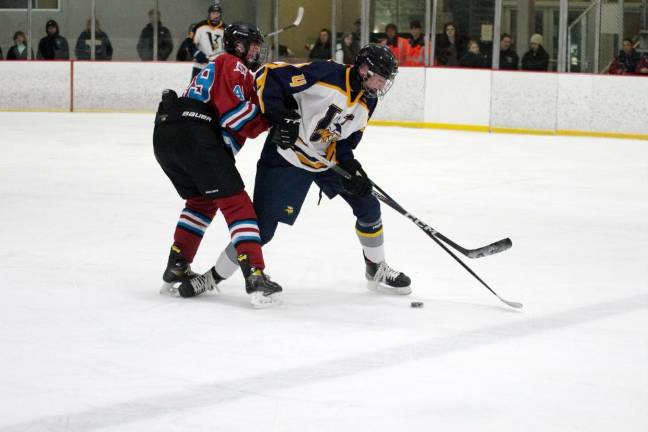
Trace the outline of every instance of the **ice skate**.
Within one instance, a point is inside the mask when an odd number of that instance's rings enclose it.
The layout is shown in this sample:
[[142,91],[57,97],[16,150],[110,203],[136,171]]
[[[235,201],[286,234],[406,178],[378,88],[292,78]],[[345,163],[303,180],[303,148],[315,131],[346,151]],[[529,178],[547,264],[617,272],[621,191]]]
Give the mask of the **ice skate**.
[[160,294],[175,296],[180,295],[179,288],[183,281],[187,281],[198,275],[192,271],[189,264],[181,254],[180,249],[176,246],[172,246],[168,261],[167,267],[163,274],[163,284],[160,290]]
[[365,275],[368,281],[367,286],[369,290],[383,294],[398,295],[408,295],[412,292],[411,287],[411,281],[409,277],[403,273],[393,269],[384,261],[380,263],[375,263],[365,258],[366,266],[366,271]]
[[281,304],[282,288],[279,284],[271,281],[269,277],[260,269],[250,268],[246,255],[240,255],[238,260],[245,277],[246,292],[250,295],[250,301],[253,307],[258,309],[272,307]]
[[216,271],[213,266],[209,271],[202,275],[196,275],[195,277],[187,278],[182,282],[178,288],[178,292],[181,297],[192,297],[200,295],[208,291],[214,290],[220,292],[217,285],[224,279]]

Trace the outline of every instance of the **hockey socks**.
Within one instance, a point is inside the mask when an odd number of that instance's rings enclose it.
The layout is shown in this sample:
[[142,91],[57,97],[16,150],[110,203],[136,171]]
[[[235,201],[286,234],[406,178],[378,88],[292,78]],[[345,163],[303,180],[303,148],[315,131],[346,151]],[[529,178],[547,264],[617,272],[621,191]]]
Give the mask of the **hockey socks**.
[[174,234],[174,245],[182,251],[182,255],[187,262],[192,263],[203,237],[213,218],[217,209],[216,203],[212,200],[208,200],[201,197],[187,199],[185,207],[180,215]]
[[[256,215],[251,201],[248,195],[245,191],[241,192],[229,197],[215,200],[223,214],[228,225],[232,244],[236,252],[236,256],[247,255],[251,267],[264,270],[265,266],[261,248],[261,240]],[[218,272],[226,277],[228,275]]]
[[378,221],[367,223],[357,220],[356,225],[356,233],[362,246],[365,257],[371,261],[377,263],[383,262],[385,259],[384,246],[383,225],[381,219],[376,220]]

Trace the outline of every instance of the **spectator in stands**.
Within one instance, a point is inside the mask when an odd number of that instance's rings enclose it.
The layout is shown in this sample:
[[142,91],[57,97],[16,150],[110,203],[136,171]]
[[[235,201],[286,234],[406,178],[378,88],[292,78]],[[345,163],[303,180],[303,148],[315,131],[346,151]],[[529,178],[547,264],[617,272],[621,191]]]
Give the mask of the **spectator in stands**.
[[459,66],[470,68],[486,68],[489,66],[485,55],[481,53],[479,42],[471,39],[468,43],[468,50],[461,59],[459,63]]
[[504,33],[501,37],[500,44],[500,51],[499,70],[517,70],[519,66],[519,57],[516,52],[512,48],[512,35]]
[[49,19],[46,24],[46,29],[47,35],[40,40],[38,48],[37,57],[38,59],[51,60],[69,60],[69,49],[67,40],[59,34],[59,26],[55,20]]
[[316,43],[311,47],[309,55],[309,59],[314,60],[326,60],[331,59],[331,32],[327,29],[321,29],[319,35],[319,37]]
[[409,51],[409,43],[407,39],[399,36],[397,27],[394,23],[389,23],[385,28],[385,33],[386,37],[384,42],[390,49],[399,63],[399,64],[403,64],[406,62]]
[[[137,51],[142,61],[149,61],[153,60],[154,20],[155,10],[150,10],[148,14],[150,23],[142,29],[137,46]],[[171,34],[168,28],[164,27],[161,22],[161,15],[158,10],[157,16],[158,38],[158,60],[162,61],[166,61],[170,55],[173,49],[173,43]]]
[[624,39],[623,44],[623,48],[614,60],[609,70],[610,74],[626,75],[627,74],[635,74],[639,72],[639,64],[641,60],[640,55],[633,47],[633,43],[631,39]]
[[[7,53],[6,60],[28,60],[28,53],[25,34],[21,31],[16,31],[13,38],[14,44]],[[34,59],[33,51],[34,50],[30,49],[31,53],[31,58]]]
[[458,34],[456,26],[452,23],[446,23],[442,34],[438,35],[437,34],[435,54],[437,64],[448,66],[456,66],[465,53],[465,43],[462,37]]
[[[99,20],[95,18],[95,60],[112,60],[113,50],[111,43],[107,34],[101,30]],[[86,29],[78,37],[75,49],[75,54],[78,60],[91,60],[91,47],[92,43],[91,32],[91,19],[89,18],[86,23]]]
[[349,33],[343,36],[343,38],[340,44],[337,44],[336,48],[336,62],[344,64],[353,64],[357,51],[354,50],[353,38],[353,34]]
[[549,56],[543,46],[543,37],[539,34],[533,34],[530,39],[530,50],[526,53],[524,55],[522,59],[522,70],[533,71],[547,71],[549,64]]
[[425,43],[425,39],[420,21],[415,20],[410,22],[410,30],[411,36],[409,39],[409,48],[404,66],[424,66],[425,62],[425,53],[424,49]]
[[187,36],[183,41],[176,55],[176,60],[181,62],[188,61],[193,61],[193,55],[198,50],[193,40],[194,38],[195,24],[191,24],[188,29]]

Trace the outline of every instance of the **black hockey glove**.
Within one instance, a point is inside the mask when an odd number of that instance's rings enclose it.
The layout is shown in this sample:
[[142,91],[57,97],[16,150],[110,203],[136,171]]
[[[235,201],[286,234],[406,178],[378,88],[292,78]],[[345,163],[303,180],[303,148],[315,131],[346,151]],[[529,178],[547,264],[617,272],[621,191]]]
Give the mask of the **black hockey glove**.
[[283,149],[288,149],[293,146],[299,135],[299,128],[301,120],[300,115],[293,111],[286,110],[266,114],[272,125],[271,133],[271,142],[279,147]]
[[358,197],[363,197],[372,191],[372,184],[366,173],[362,168],[360,163],[355,159],[351,159],[349,160],[341,161],[337,164],[347,172],[353,176],[350,179],[342,178],[342,187],[344,191],[353,196]]

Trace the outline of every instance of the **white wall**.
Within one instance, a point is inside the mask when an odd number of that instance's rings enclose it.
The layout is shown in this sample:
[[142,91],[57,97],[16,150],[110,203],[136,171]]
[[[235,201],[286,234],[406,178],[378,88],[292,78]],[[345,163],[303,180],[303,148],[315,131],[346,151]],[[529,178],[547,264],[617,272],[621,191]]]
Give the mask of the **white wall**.
[[0,66],[0,110],[69,110],[70,104],[71,70],[70,63],[66,61],[38,62],[29,62],[1,61]]
[[[402,68],[394,87],[379,104],[373,118],[377,120],[477,127],[481,128],[538,130],[543,132],[568,131],[648,135],[648,78],[608,76],[581,74],[558,74],[439,68]],[[61,110],[70,109],[70,83],[72,75],[75,110],[155,111],[162,89],[171,88],[181,92],[189,83],[191,65],[186,63],[94,62],[73,62],[73,75],[69,62],[0,62],[0,109]]]
[[188,63],[164,62],[155,63],[151,62],[141,63],[119,62],[114,63],[100,62],[74,62],[74,110],[135,111],[155,111],[160,100],[161,91],[170,88],[181,94],[191,79],[192,64]]

